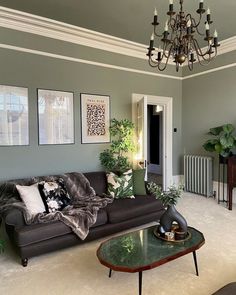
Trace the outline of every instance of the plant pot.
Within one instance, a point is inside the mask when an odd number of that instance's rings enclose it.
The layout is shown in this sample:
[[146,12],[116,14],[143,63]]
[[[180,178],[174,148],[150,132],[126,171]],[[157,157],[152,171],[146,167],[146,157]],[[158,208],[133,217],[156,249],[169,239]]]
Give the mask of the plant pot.
[[228,159],[233,156],[234,156],[232,152],[231,151],[228,157],[223,157],[223,156],[219,154],[219,163],[222,164],[226,164],[227,166],[228,162]]
[[181,236],[187,233],[187,223],[185,219],[176,209],[174,205],[169,205],[168,208],[163,214],[160,219],[160,223],[159,230],[162,235],[165,232],[169,232],[171,231],[173,222],[176,222],[178,225],[178,232],[181,233]]

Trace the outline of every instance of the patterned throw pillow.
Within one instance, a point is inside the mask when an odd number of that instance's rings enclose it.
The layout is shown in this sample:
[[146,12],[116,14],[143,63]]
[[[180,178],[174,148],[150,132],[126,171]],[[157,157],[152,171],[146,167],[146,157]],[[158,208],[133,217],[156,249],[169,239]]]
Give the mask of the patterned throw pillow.
[[108,194],[115,198],[119,199],[120,198],[135,198],[133,194],[133,186],[132,173],[132,169],[131,169],[119,176],[113,173],[114,172],[107,173],[108,190]]
[[64,208],[70,204],[71,199],[67,191],[65,186],[64,181],[61,177],[57,181],[49,182],[43,181],[39,183],[38,184],[39,191],[40,193],[45,206],[46,210],[47,213],[51,213],[56,211],[60,211]]

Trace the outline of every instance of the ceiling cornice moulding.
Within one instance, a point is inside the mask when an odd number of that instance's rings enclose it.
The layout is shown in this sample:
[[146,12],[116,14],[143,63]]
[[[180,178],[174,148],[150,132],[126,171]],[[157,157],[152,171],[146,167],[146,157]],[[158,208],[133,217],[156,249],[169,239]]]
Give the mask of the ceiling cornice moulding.
[[76,44],[82,45],[94,48],[135,57],[145,59],[146,46],[142,44],[119,38],[76,26],[61,22],[51,19],[15,10],[0,6],[0,26],[11,29],[34,34]]
[[[121,54],[137,58],[146,59],[147,46],[142,44],[119,38],[109,35],[101,33],[65,23],[39,16],[0,6],[0,26],[6,28],[30,33],[63,41],[86,46],[107,51]],[[218,54],[221,54],[236,50],[236,35],[234,37],[221,41],[221,46],[219,47]]]

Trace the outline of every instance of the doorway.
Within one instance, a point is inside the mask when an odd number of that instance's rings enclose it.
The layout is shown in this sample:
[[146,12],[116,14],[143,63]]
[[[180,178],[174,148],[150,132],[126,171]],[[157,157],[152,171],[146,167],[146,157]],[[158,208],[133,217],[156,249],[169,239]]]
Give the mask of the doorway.
[[[143,167],[146,168],[146,172],[152,173],[154,173],[150,171],[152,168],[157,169],[155,174],[161,174],[161,179],[160,181],[164,190],[170,186],[172,182],[172,97],[164,97],[141,94],[132,94],[132,120],[135,126],[136,132],[136,137],[135,139],[138,145],[138,149],[133,157],[133,161],[134,167],[140,167],[139,163],[143,163]],[[151,145],[148,139],[148,123],[148,112],[151,112],[151,108],[149,105],[155,110],[158,105],[162,107],[161,113],[159,116],[160,124],[159,128],[161,129],[161,138],[159,141],[159,164],[151,163],[158,166],[160,167],[152,166],[148,160],[154,161],[153,158],[151,160],[151,155],[148,156],[148,144]],[[147,178],[147,173],[146,174],[146,180]]]
[[152,181],[163,187],[163,162],[162,164],[163,158],[163,105],[149,105],[148,103],[147,108],[147,179],[150,183]]

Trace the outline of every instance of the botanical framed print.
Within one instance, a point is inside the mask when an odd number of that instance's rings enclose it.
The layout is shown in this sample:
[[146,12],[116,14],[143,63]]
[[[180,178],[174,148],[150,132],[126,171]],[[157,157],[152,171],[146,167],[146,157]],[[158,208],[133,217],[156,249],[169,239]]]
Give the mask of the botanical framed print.
[[0,145],[2,146],[29,145],[29,129],[28,106],[28,88],[22,87],[10,86],[4,85],[0,85]]
[[81,94],[81,131],[82,143],[106,143],[110,142],[109,125],[110,127],[110,97],[105,95]]
[[38,89],[38,117],[39,139],[39,145],[54,144],[74,144],[74,127],[73,92],[69,92],[53,90]]

